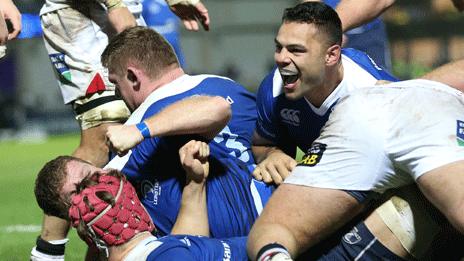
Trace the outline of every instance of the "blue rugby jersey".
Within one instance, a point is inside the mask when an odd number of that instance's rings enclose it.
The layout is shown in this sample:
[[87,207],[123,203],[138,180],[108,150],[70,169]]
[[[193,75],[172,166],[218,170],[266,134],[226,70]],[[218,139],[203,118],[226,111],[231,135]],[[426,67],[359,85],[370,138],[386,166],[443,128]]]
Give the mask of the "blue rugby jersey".
[[[243,87],[229,79],[217,76],[205,75],[191,76],[185,75],[153,92],[130,117],[126,124],[135,124],[155,114],[168,105],[192,95],[216,95],[224,97],[231,103],[232,111],[232,118],[225,128],[210,142],[210,174],[207,184],[207,203],[209,220],[212,237],[230,237],[247,235],[258,214],[255,203],[261,204],[259,197],[252,191],[257,189],[252,181],[249,166],[255,163],[251,153],[251,138],[255,126],[256,116],[255,96]],[[179,162],[178,149],[192,138],[200,139],[191,135],[184,136],[158,137],[145,140],[133,149],[124,157],[115,157],[106,167],[121,169],[140,192],[140,199],[152,217],[157,228],[161,235],[168,234],[175,222],[180,206],[182,189],[185,183],[185,174]],[[259,187],[258,194],[266,190],[272,190],[268,187]]]
[[246,237],[240,237],[224,239],[215,239],[206,237],[186,235],[171,235],[159,238],[150,237],[140,242],[129,254],[125,260],[187,260],[210,261],[222,260],[227,261],[234,260],[248,260],[246,250]]
[[356,88],[371,86],[375,84],[377,80],[382,80],[397,81],[397,79],[376,65],[374,61],[367,55],[363,52],[354,49],[348,48],[342,50],[342,62],[344,70],[344,76],[342,81],[323,103],[318,109],[304,98],[297,100],[288,100],[285,95],[282,89],[283,85],[279,71],[275,69],[269,74],[265,78],[260,85],[257,96],[257,102],[258,118],[256,128],[257,133],[282,148],[288,154],[294,156],[295,151],[297,146],[304,151],[310,148],[311,144],[320,134],[320,130],[327,120],[333,107],[337,102],[339,98]]

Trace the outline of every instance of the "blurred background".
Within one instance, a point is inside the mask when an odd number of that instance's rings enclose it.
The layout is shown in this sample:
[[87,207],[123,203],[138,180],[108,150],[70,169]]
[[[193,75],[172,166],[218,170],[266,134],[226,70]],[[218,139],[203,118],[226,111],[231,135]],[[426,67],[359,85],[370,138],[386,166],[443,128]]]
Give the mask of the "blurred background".
[[[211,31],[195,33],[180,29],[180,48],[184,54],[183,61],[184,67],[188,73],[212,73],[228,76],[255,91],[261,80],[273,65],[274,37],[279,25],[282,10],[286,7],[294,4],[298,1],[270,0],[204,0],[211,14]],[[37,15],[43,2],[39,0],[22,0],[15,2],[24,14],[23,21],[24,29],[23,38],[9,43],[7,58],[0,61],[0,140],[15,138],[19,137],[41,139],[47,134],[78,132],[78,126],[74,120],[71,109],[63,105],[60,92],[53,76],[53,72],[43,44]],[[453,7],[450,0],[400,0],[383,16],[389,36],[393,73],[400,78],[405,79],[420,75],[448,61],[464,57],[464,19]],[[156,13],[159,7],[151,6],[151,14]],[[156,28],[162,32],[170,29],[165,26]],[[149,0],[157,3],[161,0]]]

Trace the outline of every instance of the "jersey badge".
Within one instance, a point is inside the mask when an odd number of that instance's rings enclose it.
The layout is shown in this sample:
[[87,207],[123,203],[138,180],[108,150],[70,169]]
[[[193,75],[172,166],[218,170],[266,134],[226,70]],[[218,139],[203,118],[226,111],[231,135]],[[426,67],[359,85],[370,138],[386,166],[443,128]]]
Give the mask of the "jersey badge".
[[302,158],[302,160],[298,162],[298,165],[303,166],[310,166],[310,167],[314,166],[319,163],[325,150],[326,150],[327,145],[322,143],[314,142],[311,147],[307,152]]
[[363,238],[359,235],[358,230],[355,226],[352,230],[343,236],[343,241],[351,245],[355,244],[361,241],[362,239]]
[[148,180],[143,180],[141,184],[142,197],[146,200],[154,204],[155,205],[157,205],[159,196],[161,195],[161,187],[158,181],[155,180],[154,184],[152,183]]
[[285,108],[280,111],[280,115],[282,119],[282,121],[286,123],[294,126],[298,126],[300,125],[300,121],[299,117],[300,111],[286,108]]
[[56,53],[54,54],[50,54],[49,56],[53,66],[60,76],[60,79],[63,80],[71,81],[71,73],[69,68],[65,62],[65,54],[61,53]]
[[457,128],[456,132],[457,142],[459,146],[464,146],[464,122],[459,120],[457,120]]

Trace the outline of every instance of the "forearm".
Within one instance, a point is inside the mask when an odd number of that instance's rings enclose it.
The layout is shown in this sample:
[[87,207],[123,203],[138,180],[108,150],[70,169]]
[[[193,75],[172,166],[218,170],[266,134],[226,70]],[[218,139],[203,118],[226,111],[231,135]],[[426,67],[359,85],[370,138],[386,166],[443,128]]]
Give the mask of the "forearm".
[[196,235],[209,236],[209,227],[207,210],[206,199],[206,187],[202,184],[195,183],[192,181],[185,186],[182,194],[181,207],[175,224],[170,234],[185,234]]
[[165,136],[185,134],[199,134],[207,138],[212,138],[226,126],[231,116],[231,111],[230,104],[224,98],[217,96],[195,96],[180,101],[166,108],[157,114],[145,120],[150,132],[151,137],[158,136]]
[[367,23],[380,15],[393,4],[394,4],[395,0],[380,0],[376,1],[368,0],[363,1],[355,0],[343,0],[337,5],[336,10],[342,22],[342,26],[343,32],[345,32],[361,25]]
[[263,146],[256,145],[252,146],[252,150],[255,160],[255,161],[258,165],[260,163],[267,158],[269,154],[275,151],[279,151],[281,150],[274,146]]
[[452,63],[446,64],[421,77],[421,78],[429,80],[437,81],[448,85],[457,89],[464,92],[464,59],[462,59]]

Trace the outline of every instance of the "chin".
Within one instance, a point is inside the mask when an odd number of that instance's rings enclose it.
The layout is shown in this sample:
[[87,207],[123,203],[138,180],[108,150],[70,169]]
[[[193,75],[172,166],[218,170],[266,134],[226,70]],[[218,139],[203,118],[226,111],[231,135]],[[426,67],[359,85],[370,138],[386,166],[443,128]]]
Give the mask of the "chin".
[[297,100],[301,98],[302,96],[303,95],[298,95],[298,93],[292,92],[285,92],[285,97],[290,100]]

